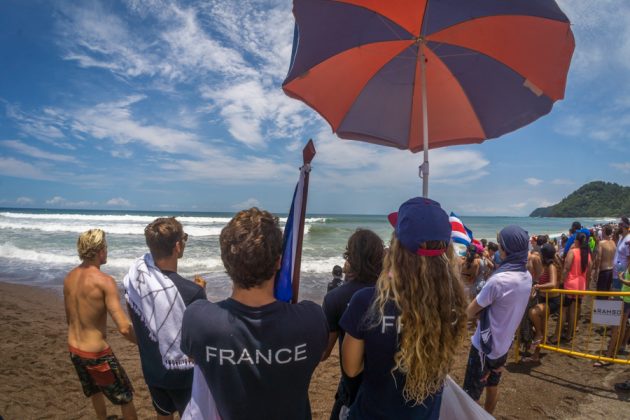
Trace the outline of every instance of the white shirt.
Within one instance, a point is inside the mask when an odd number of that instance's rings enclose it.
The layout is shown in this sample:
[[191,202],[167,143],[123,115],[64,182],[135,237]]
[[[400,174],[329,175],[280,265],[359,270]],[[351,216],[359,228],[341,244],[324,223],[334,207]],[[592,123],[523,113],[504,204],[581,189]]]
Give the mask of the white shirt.
[[630,253],[630,232],[625,237],[619,240],[614,258],[614,268],[613,272],[614,278],[618,278],[618,274],[623,272],[628,266],[628,257]]
[[[497,359],[507,353],[514,338],[514,334],[522,319],[529,299],[532,285],[532,278],[529,271],[521,272],[508,271],[492,275],[476,298],[478,304],[484,308],[489,306],[490,329],[492,336],[492,351],[487,356],[491,359]],[[471,343],[478,349],[481,349],[480,338],[480,327],[479,322]]]

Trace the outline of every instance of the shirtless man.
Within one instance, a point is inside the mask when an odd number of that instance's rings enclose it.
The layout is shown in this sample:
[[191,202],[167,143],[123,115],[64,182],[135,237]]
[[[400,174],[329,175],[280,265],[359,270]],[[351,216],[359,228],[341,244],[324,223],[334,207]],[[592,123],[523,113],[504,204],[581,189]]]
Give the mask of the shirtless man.
[[[613,277],[614,258],[616,250],[616,245],[611,238],[613,230],[611,225],[606,225],[602,230],[603,238],[600,242],[599,241],[593,270],[597,281],[596,290],[608,292],[611,288]],[[607,297],[602,296],[598,296],[597,299],[607,299]]]
[[115,280],[100,271],[100,266],[107,262],[107,245],[104,232],[99,229],[93,229],[81,234],[77,242],[77,250],[82,263],[68,274],[64,281],[64,299],[68,328],[68,342],[71,360],[78,374],[85,396],[91,399],[98,419],[107,419],[107,413],[103,393],[114,405],[120,405],[124,419],[137,419],[136,412],[132,401],[133,389],[130,381],[106,341],[107,312],[111,315],[120,333],[131,342],[136,343],[134,330],[121,305]]

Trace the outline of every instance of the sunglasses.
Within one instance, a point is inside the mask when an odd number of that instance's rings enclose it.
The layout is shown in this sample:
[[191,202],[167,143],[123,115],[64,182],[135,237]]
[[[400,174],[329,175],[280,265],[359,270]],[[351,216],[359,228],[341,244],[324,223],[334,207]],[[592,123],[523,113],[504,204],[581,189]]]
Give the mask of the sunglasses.
[[180,240],[184,242],[187,242],[188,238],[188,234],[186,233],[184,233]]

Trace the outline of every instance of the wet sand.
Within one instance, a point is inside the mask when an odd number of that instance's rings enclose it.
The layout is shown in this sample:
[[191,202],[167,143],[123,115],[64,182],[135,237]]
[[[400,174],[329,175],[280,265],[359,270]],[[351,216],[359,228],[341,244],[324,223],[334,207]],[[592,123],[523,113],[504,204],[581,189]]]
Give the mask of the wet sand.
[[[62,298],[57,291],[35,287],[0,282],[0,414],[5,420],[22,419],[90,419],[95,416],[91,405],[84,396],[67,351],[65,316]],[[620,366],[595,369],[589,361],[552,353],[543,353],[543,363],[538,366],[515,364],[511,357],[501,385],[499,401],[495,415],[500,419],[521,419],[544,418],[560,419],[579,418],[590,419],[618,417],[627,410],[630,393],[616,393],[612,388],[614,382],[630,378],[630,369]],[[129,376],[136,390],[134,401],[140,419],[155,418],[141,370],[137,348],[119,336],[110,319],[108,331],[110,344]],[[339,377],[339,361],[336,348],[331,357],[317,368],[309,388],[314,419],[327,419]],[[469,342],[465,341],[458,352],[458,358],[451,374],[458,383],[462,384]],[[108,402],[108,414],[119,414],[118,410]]]

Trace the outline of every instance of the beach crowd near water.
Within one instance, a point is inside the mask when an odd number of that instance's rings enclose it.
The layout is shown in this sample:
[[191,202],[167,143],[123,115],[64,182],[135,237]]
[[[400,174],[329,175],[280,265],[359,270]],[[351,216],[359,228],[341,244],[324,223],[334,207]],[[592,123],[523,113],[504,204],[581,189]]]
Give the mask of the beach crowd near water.
[[[135,259],[123,281],[124,303],[115,280],[100,270],[107,261],[107,232],[95,228],[80,234],[76,247],[82,263],[64,279],[64,297],[68,326],[68,348],[83,394],[91,400],[97,418],[108,418],[105,398],[121,409],[123,418],[136,418],[134,387],[146,386],[157,418],[218,419],[266,418],[277,419],[312,418],[308,387],[316,367],[338,349],[340,378],[330,412],[330,419],[413,418],[490,418],[500,400],[498,391],[510,348],[522,347],[521,364],[541,364],[541,343],[569,343],[580,335],[578,320],[590,316],[583,297],[554,290],[630,291],[630,221],[624,216],[616,223],[584,227],[577,220],[562,236],[532,235],[517,225],[505,226],[494,239],[470,242],[462,256],[455,251],[451,221],[438,202],[413,197],[388,217],[393,233],[387,244],[373,231],[359,227],[349,238],[343,251],[344,267],[334,266],[322,305],[306,300],[293,305],[274,298],[275,277],[280,267],[283,240],[277,217],[257,207],[237,213],[222,230],[219,239],[221,260],[232,283],[231,297],[214,303],[208,299],[203,278],[187,279],[178,274],[178,261],[184,256],[189,235],[175,217],[159,217],[144,228],[147,252]],[[108,313],[122,337],[137,345],[145,384],[132,383],[105,338]],[[605,356],[592,365],[601,368],[626,351],[630,330],[625,328],[630,312],[630,298],[624,297],[621,326],[611,329]],[[447,386],[457,347],[472,333],[463,384]],[[467,394],[469,403],[453,403],[452,393]],[[630,380],[613,385],[620,392],[630,391]],[[546,329],[549,318],[558,325]],[[596,299],[620,299],[603,295]]]

